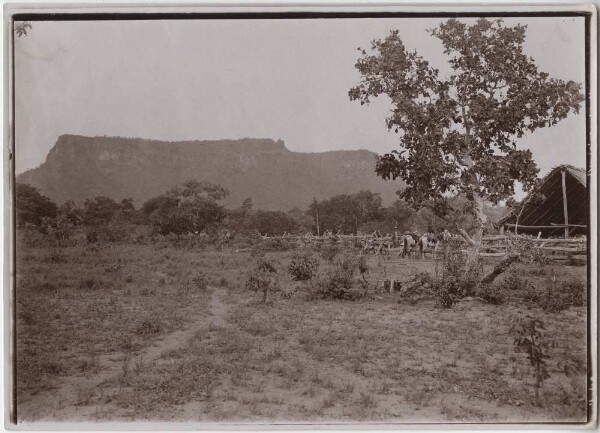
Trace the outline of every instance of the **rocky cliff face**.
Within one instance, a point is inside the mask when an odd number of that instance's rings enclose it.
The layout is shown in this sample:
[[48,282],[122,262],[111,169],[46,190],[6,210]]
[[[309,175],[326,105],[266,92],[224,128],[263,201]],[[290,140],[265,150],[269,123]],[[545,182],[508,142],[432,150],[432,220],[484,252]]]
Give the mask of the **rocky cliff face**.
[[138,207],[146,200],[192,178],[220,184],[231,192],[225,203],[232,207],[238,206],[247,197],[251,197],[256,208],[286,210],[294,207],[305,208],[314,198],[323,199],[338,194],[368,190],[381,193],[385,206],[396,199],[395,191],[400,187],[399,182],[385,182],[374,174],[376,154],[367,150],[314,153],[299,153],[289,151],[281,140],[260,139],[172,142],[139,139],[62,135],[50,151],[45,162],[38,167],[17,176],[17,182],[28,183],[38,188],[58,204],[71,199],[81,204],[86,198],[103,195],[118,199],[132,197]]

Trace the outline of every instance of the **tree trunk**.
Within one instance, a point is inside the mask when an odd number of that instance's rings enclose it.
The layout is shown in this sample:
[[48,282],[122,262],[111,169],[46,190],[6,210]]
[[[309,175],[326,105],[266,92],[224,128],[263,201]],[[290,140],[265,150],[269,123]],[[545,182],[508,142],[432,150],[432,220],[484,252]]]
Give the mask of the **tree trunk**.
[[469,247],[467,250],[467,255],[466,259],[467,269],[469,269],[476,265],[479,259],[479,254],[483,235],[484,227],[487,218],[484,212],[484,202],[483,198],[476,195],[474,200],[475,222],[475,232],[471,238],[473,242],[469,242]]
[[481,284],[488,284],[494,281],[495,279],[509,268],[511,264],[515,262],[519,257],[520,255],[514,254],[509,256],[503,260],[487,275],[481,280]]

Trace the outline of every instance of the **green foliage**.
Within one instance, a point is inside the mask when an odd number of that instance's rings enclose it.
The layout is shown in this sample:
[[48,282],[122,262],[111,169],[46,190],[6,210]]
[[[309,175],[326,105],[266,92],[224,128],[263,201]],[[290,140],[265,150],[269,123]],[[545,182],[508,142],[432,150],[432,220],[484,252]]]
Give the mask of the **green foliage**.
[[58,214],[66,219],[68,223],[74,226],[84,223],[84,209],[77,207],[73,201],[67,200],[58,210]]
[[280,238],[272,238],[268,239],[261,239],[259,244],[256,249],[258,256],[266,252],[281,252],[288,251],[296,247],[296,244],[292,240]]
[[528,317],[519,321],[512,327],[511,332],[514,336],[514,344],[516,352],[522,352],[527,354],[527,358],[532,366],[534,367],[536,383],[535,392],[536,403],[539,404],[539,389],[541,388],[543,381],[550,377],[546,360],[550,358],[548,352],[549,345],[545,333],[545,326],[541,319],[533,317]]
[[382,204],[380,195],[372,192],[364,190],[354,194],[345,194],[333,196],[329,199],[321,201],[314,200],[309,207],[308,213],[313,219],[313,232],[317,233],[317,218],[318,220],[319,231],[322,235],[327,230],[334,232],[340,231],[343,233],[356,233],[364,222],[376,220],[381,220],[383,216]]
[[107,225],[115,213],[121,209],[121,205],[109,197],[99,196],[91,200],[87,198],[84,203],[84,216],[86,224],[93,226]]
[[36,226],[40,226],[44,218],[52,218],[56,217],[58,209],[56,204],[52,202],[49,198],[40,193],[39,189],[28,184],[16,183],[16,221],[18,226],[21,227],[28,223]]
[[457,251],[451,251],[444,257],[444,264],[441,276],[433,280],[431,284],[432,290],[437,296],[437,305],[443,308],[450,308],[463,297],[476,295],[481,277],[481,270],[476,265],[468,266],[465,255]]
[[296,221],[289,215],[281,211],[265,211],[259,210],[252,216],[251,223],[251,228],[263,235],[280,236],[287,232],[288,233],[292,233],[297,227]]
[[226,216],[225,209],[216,202],[224,198],[229,194],[227,190],[215,184],[191,180],[184,183],[182,187],[175,188],[162,195],[150,199],[142,205],[141,212],[160,234],[172,233],[176,234],[195,233],[210,229],[211,227],[220,223]]
[[358,259],[353,256],[348,256],[344,255],[338,260],[333,268],[329,269],[327,273],[316,281],[316,287],[311,294],[313,298],[320,299],[355,300],[365,297],[368,293],[368,286],[364,281],[358,280],[355,276],[358,266]]
[[482,284],[477,290],[477,295],[489,303],[495,305],[500,305],[504,303],[506,299],[503,289],[499,286],[495,284]]
[[551,313],[556,313],[564,310],[572,306],[586,306],[587,286],[583,281],[574,279],[559,284],[556,275],[553,275],[550,281],[546,281],[546,293],[542,300],[542,307],[544,311]]
[[294,254],[288,268],[289,273],[294,281],[305,281],[313,278],[316,274],[319,263],[317,259],[308,254],[298,255],[300,254]]
[[527,279],[521,276],[517,270],[512,267],[506,274],[503,281],[503,286],[506,290],[511,291],[517,291],[519,292],[528,290],[531,287],[533,287],[532,283]]
[[262,302],[266,302],[268,293],[275,291],[278,289],[276,276],[277,270],[273,264],[261,258],[257,263],[256,266],[247,273],[247,278],[245,284],[246,289],[256,292],[263,292]]
[[413,206],[431,205],[440,216],[453,213],[447,197],[460,195],[471,203],[460,211],[477,215],[479,219],[483,200],[497,203],[514,195],[516,181],[522,184],[527,192],[536,184],[538,170],[530,151],[518,149],[515,145],[516,139],[539,128],[554,125],[572,112],[578,113],[584,98],[579,83],[550,78],[547,73],[539,71],[532,58],[523,51],[527,27],[522,25],[508,26],[500,19],[492,21],[482,18],[471,25],[452,18],[430,30],[430,34],[441,42],[452,72],[446,77],[440,76],[440,71],[417,53],[406,48],[396,29],[383,40],[373,40],[370,51],[359,49],[362,55],[355,65],[362,77],[361,82],[349,91],[349,98],[367,104],[378,95],[386,95],[391,99],[392,109],[386,123],[388,128],[400,134],[400,149],[379,157],[376,169],[378,175],[386,179],[402,178],[406,184],[400,196]]
[[510,294],[511,297],[517,297],[528,303],[537,303],[541,300],[540,294],[534,285],[526,278],[522,277],[516,269],[511,268],[505,276],[502,282],[502,287],[507,295]]

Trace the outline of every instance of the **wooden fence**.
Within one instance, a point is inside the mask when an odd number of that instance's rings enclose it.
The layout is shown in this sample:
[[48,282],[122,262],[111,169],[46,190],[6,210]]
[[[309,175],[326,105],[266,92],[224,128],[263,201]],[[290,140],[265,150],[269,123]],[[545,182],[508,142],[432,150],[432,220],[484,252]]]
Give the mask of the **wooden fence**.
[[[482,237],[481,257],[503,257],[513,250],[518,250],[528,244],[532,248],[552,258],[559,259],[568,258],[572,256],[587,255],[587,237],[565,239],[561,238],[536,238],[525,235],[504,234]],[[330,242],[351,245],[360,244],[363,252],[368,253],[380,254],[398,252],[402,250],[402,236],[395,238],[391,234],[382,235],[375,233],[367,235],[352,235],[328,233],[318,236],[308,233],[304,235],[262,236],[263,240],[279,239],[295,240],[304,244],[313,244]],[[456,250],[464,250],[467,245],[465,240],[459,236],[453,236],[446,244],[450,248]],[[440,251],[445,249],[442,243]]]

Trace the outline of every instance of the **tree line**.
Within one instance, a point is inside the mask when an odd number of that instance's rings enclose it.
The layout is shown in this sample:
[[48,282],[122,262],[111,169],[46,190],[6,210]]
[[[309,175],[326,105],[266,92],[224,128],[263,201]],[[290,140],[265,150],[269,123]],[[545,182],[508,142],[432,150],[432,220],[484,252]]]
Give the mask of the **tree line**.
[[90,228],[89,240],[96,240],[97,236],[94,232],[110,226],[121,227],[131,224],[151,226],[155,232],[163,235],[172,234],[204,233],[211,234],[225,228],[233,233],[276,236],[286,234],[305,234],[309,232],[316,235],[322,235],[328,231],[345,234],[371,233],[375,231],[390,233],[394,231],[424,230],[428,227],[440,225],[435,216],[426,209],[416,211],[400,199],[389,206],[383,206],[381,196],[377,193],[363,190],[356,193],[336,195],[330,198],[321,200],[314,199],[305,210],[294,208],[287,211],[255,209],[251,198],[246,198],[238,208],[228,209],[221,202],[230,194],[227,189],[213,183],[191,180],[149,199],[136,209],[133,199],[125,198],[120,201],[104,196],[99,196],[85,200],[81,207],[70,200],[59,206],[41,193],[39,189],[28,184],[17,183],[16,188],[16,221],[18,227],[36,227],[43,231],[65,229],[69,227],[82,226]]

